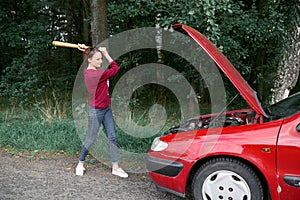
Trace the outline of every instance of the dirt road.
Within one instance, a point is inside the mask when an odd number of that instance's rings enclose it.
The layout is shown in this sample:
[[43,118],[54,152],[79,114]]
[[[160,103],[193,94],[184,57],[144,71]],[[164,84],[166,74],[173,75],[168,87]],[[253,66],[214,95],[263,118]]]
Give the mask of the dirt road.
[[0,151],[0,200],[6,200],[11,199],[16,200],[20,199],[24,200],[31,199],[57,199],[87,199],[91,200],[95,199],[106,200],[128,199],[133,200],[178,200],[183,199],[170,194],[159,192],[151,181],[147,174],[129,174],[129,178],[124,179],[111,175],[110,169],[106,166],[98,162],[87,165],[87,173],[81,177],[75,175],[74,170],[76,164],[77,158],[60,155],[37,156],[32,158],[25,155],[17,156],[10,156]]

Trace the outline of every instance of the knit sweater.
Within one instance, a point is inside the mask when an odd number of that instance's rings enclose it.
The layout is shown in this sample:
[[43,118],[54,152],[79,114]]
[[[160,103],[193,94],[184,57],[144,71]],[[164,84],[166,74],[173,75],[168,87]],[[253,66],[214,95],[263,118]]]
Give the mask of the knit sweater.
[[110,104],[110,99],[108,91],[109,86],[108,85],[108,79],[112,77],[117,73],[119,68],[118,67],[117,63],[114,61],[110,63],[110,68],[106,70],[102,70],[84,69],[84,73],[85,83],[87,90],[89,94],[89,105],[92,107],[99,109],[103,109],[107,108]]

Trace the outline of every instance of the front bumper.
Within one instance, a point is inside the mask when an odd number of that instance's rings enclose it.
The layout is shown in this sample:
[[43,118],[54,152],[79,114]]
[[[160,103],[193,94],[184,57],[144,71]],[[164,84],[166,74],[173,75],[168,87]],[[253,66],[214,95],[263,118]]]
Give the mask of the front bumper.
[[170,177],[175,177],[181,172],[183,168],[183,164],[179,162],[164,160],[152,157],[148,155],[146,155],[145,158],[147,170],[154,173]]
[[158,157],[153,157],[150,152],[150,154],[148,153],[145,157],[146,166],[150,177],[156,186],[158,190],[159,190],[175,194],[176,195],[183,197],[185,197],[186,182],[187,180],[190,164],[183,160],[173,161],[175,160],[170,160]]

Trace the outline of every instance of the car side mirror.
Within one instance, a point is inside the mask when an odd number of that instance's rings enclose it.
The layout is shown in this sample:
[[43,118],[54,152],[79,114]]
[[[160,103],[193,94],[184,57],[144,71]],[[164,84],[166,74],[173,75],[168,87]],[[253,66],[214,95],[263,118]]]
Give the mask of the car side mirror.
[[300,125],[299,123],[296,127],[296,131],[300,133]]

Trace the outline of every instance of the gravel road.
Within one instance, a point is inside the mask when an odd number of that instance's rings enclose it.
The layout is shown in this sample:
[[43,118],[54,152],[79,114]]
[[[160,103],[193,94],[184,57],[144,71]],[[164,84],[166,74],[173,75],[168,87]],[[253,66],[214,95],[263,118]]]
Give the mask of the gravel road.
[[119,199],[126,200],[183,200],[174,195],[157,191],[147,174],[129,174],[129,178],[123,179],[115,176],[111,174],[111,170],[106,166],[98,162],[86,166],[87,170],[86,175],[79,177],[74,174],[77,158],[63,155],[40,155],[33,158],[27,155],[13,156],[8,155],[0,150],[0,199],[3,200],[13,199],[11,200],[44,199],[86,199],[115,200]]

